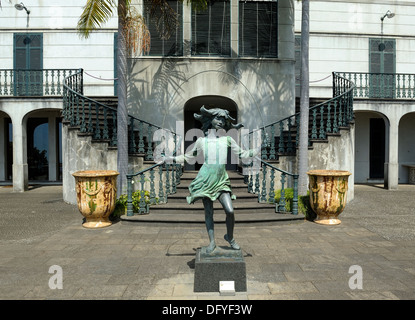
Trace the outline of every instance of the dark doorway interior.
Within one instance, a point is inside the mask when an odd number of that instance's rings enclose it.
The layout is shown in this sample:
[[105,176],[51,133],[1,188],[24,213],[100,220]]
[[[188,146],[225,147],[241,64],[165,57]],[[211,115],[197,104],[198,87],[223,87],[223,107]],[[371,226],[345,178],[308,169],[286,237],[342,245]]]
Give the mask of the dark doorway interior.
[[48,173],[48,118],[29,118],[27,125],[27,156],[29,180],[40,180],[45,181],[49,180]]
[[370,175],[370,179],[384,179],[385,148],[385,121],[381,118],[371,118],[370,121]]
[[6,157],[6,176],[5,174],[6,180],[12,180],[12,174],[13,154],[13,128],[12,123],[10,118],[6,118],[5,127],[5,134],[6,138],[5,141],[7,142]]

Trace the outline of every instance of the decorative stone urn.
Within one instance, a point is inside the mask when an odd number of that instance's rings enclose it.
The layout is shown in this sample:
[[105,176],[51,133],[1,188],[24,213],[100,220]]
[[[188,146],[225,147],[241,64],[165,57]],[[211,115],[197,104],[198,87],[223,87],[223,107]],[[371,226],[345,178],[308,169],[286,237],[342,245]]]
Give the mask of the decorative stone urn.
[[109,215],[114,211],[116,200],[116,187],[118,172],[110,170],[91,170],[89,171],[78,171],[72,174],[75,178],[77,199],[78,209],[85,218],[84,227],[89,228],[100,228],[109,226],[113,223],[109,220]]
[[309,179],[309,188],[310,204],[313,210],[318,215],[314,222],[326,225],[336,225],[341,223],[338,217],[345,207],[347,199],[348,182],[348,178],[351,174],[350,172],[337,170],[312,170],[307,172]]

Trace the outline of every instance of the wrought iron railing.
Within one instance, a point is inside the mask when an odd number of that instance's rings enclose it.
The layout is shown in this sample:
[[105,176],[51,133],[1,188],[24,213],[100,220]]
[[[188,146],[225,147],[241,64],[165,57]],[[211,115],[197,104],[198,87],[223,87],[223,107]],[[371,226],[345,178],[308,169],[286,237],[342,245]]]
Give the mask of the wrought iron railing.
[[[63,90],[63,108],[62,113],[63,121],[73,127],[79,128],[80,132],[91,136],[94,141],[108,142],[111,147],[117,147],[117,109],[83,95],[83,70],[80,69],[65,78]],[[167,202],[167,195],[176,192],[176,185],[180,182],[181,166],[174,164],[157,164],[133,174],[127,174],[127,215],[142,214],[148,213],[150,205]],[[144,159],[149,161],[154,159],[153,135],[155,131],[162,128],[128,114],[128,154],[142,155]],[[174,150],[178,142],[176,133],[163,128],[164,138],[168,137],[173,140]],[[134,211],[133,201],[138,201],[136,208],[138,212]],[[134,192],[138,195],[138,199],[133,199]],[[135,180],[137,187],[133,186]],[[154,185],[158,182],[158,186]]]
[[[285,213],[291,212],[294,216],[298,214],[298,175],[283,170],[257,157],[256,157],[252,163],[244,168],[244,181],[248,188],[248,192],[258,195],[258,203],[266,203],[275,204],[275,211]],[[292,205],[287,207],[286,198],[286,192],[287,188],[292,188]],[[280,175],[279,181],[276,181],[276,174]],[[280,194],[277,200],[276,191],[279,191]],[[254,165],[256,159],[259,166]],[[291,182],[287,180],[291,178]]]
[[76,72],[76,69],[51,69],[31,70],[9,69],[0,69],[0,96],[62,96],[63,92],[63,85],[65,77]]
[[354,95],[355,98],[384,99],[415,99],[415,74],[393,73],[374,73],[352,72],[339,72],[338,74],[347,79],[355,84]]
[[[323,140],[327,139],[327,134],[339,132],[340,128],[347,127],[354,117],[353,110],[353,93],[354,83],[335,72],[333,74],[333,98],[309,108],[309,140],[310,144],[315,140]],[[299,130],[297,130],[300,124],[300,112],[280,120],[253,131],[249,133],[249,140],[254,140],[254,134],[260,134],[263,140],[267,137],[268,141],[267,146],[263,147],[261,153],[261,159],[266,160],[276,160],[281,155],[295,155],[299,140]]]
[[[167,203],[168,199],[168,195],[176,193],[176,188],[179,183],[180,185],[180,178],[182,174],[182,165],[174,163],[170,164],[164,163],[159,163],[133,174],[127,174],[127,216],[132,216],[136,214],[148,214],[151,205],[162,203]],[[140,185],[137,187],[138,197],[133,199],[134,190],[133,186],[135,177],[137,182],[136,183]],[[133,201],[138,201],[137,205],[133,207]]]
[[[71,75],[65,78],[63,93],[63,108],[62,112],[63,120],[74,127],[79,127],[81,133],[92,135],[93,140],[102,141],[106,141],[113,147],[117,146],[117,109],[85,96],[82,94],[83,76],[83,70],[81,68]],[[145,160],[154,160],[154,146],[153,135],[155,131],[162,128],[158,126],[130,115],[128,115],[128,148],[129,154],[139,154],[144,155]],[[162,129],[172,136],[176,143],[177,137],[175,133],[166,129]]]

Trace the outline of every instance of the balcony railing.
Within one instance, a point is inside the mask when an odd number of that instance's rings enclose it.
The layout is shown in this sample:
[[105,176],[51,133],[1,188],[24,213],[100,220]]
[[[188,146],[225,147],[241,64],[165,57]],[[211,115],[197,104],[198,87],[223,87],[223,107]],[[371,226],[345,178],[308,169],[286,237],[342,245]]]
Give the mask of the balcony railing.
[[77,71],[75,69],[50,69],[30,70],[8,69],[0,69],[0,96],[62,96],[63,92],[63,85],[65,77]]
[[415,74],[389,73],[372,73],[350,72],[338,72],[339,75],[351,81],[355,84],[354,95],[355,98],[384,99],[415,99]]

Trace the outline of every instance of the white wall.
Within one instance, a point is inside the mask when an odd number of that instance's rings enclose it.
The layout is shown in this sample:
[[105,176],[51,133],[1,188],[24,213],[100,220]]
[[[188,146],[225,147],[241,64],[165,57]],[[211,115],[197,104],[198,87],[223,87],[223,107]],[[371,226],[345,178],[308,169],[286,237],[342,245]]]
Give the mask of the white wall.
[[129,114],[156,125],[175,131],[176,121],[184,121],[184,106],[189,99],[207,95],[224,96],[234,101],[238,107],[238,121],[243,123],[247,129],[253,130],[278,120],[294,114],[294,88],[293,65],[290,63],[278,61],[274,59],[255,60],[243,59],[237,62],[229,59],[209,59],[197,58],[193,59],[179,58],[172,58],[167,60],[155,58],[144,58],[130,61],[134,78],[130,80],[128,99]]
[[[375,0],[371,1],[357,0],[342,1],[338,0],[328,1],[310,1],[310,97],[331,97],[331,77],[323,81],[318,81],[330,75],[333,71],[356,72],[369,72],[369,66],[368,61],[369,57],[368,44],[369,38],[379,38],[381,34],[381,17],[389,10],[396,15],[392,18],[385,18],[383,25],[384,37],[396,38],[396,73],[415,73],[415,61],[412,56],[415,51],[415,18],[415,1],[409,0],[400,1],[392,0]],[[298,36],[301,32],[301,1],[295,1],[295,30]]]
[[[64,68],[82,68],[90,74],[102,79],[114,79],[114,34],[117,30],[117,17],[113,17],[102,29],[92,33],[89,39],[80,38],[76,30],[77,23],[86,0],[75,0],[66,2],[57,0],[34,0],[23,2],[30,12],[29,19],[29,28],[26,28],[27,20],[26,10],[19,11],[13,6],[20,1],[2,1],[2,9],[0,13],[0,69],[13,69],[13,34],[26,32],[43,33],[43,69]],[[86,95],[113,95],[114,91],[113,82],[101,80],[85,75],[84,82]]]

